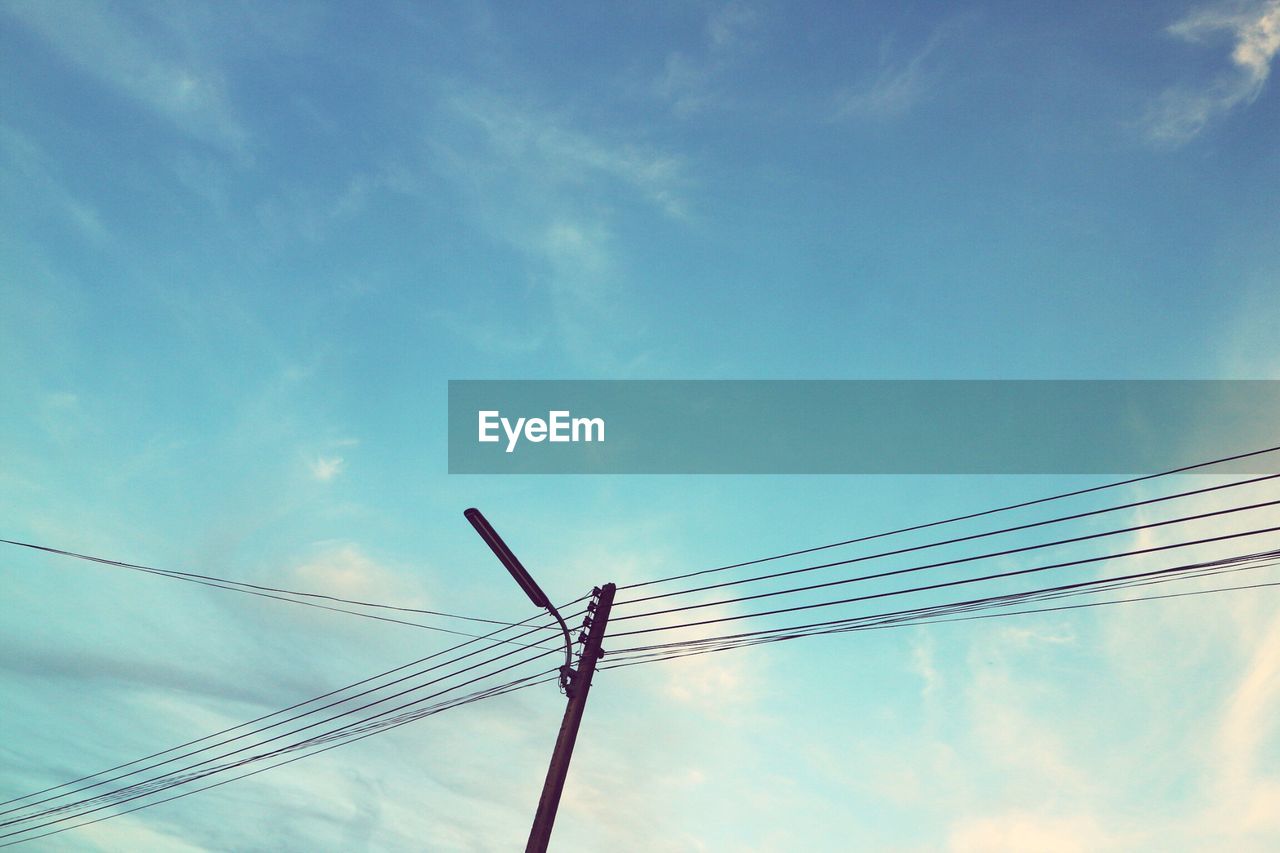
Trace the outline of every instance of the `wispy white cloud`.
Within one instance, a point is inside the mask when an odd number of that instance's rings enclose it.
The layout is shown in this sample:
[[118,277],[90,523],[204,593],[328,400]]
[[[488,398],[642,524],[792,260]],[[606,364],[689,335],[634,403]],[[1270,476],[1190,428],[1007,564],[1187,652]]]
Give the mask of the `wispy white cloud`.
[[118,93],[144,107],[189,136],[231,151],[242,151],[249,137],[233,110],[223,74],[210,63],[189,53],[174,55],[185,39],[153,37],[105,4],[92,2],[20,0],[5,5],[4,10],[45,39],[64,59]]
[[1262,760],[1268,744],[1277,734],[1277,710],[1280,706],[1280,615],[1276,615],[1260,638],[1223,710],[1215,740],[1217,752],[1217,807],[1209,816],[1214,826],[1233,826],[1243,836],[1261,832],[1273,836],[1280,832],[1280,775],[1268,771],[1270,764]]
[[[256,228],[264,237],[286,243],[299,236],[314,243],[322,242],[354,221],[364,216],[381,201],[393,196],[411,196],[420,190],[411,178],[393,168],[384,168],[368,172],[353,173],[329,185],[322,182],[285,188],[255,205],[253,212]],[[199,165],[184,161],[175,171],[180,181],[215,206],[222,204],[221,176],[215,171],[206,173]]]
[[103,245],[110,236],[97,209],[69,187],[59,175],[56,164],[33,140],[10,128],[0,125],[0,187],[11,197],[25,199],[27,214],[35,210],[46,211],[58,217],[92,245]]
[[676,660],[664,665],[663,674],[669,676],[662,687],[662,695],[670,702],[692,708],[714,717],[724,719],[734,716],[753,699],[758,683],[743,656],[730,653],[717,653]]
[[[1237,290],[1234,309],[1215,336],[1220,360],[1219,375],[1236,379],[1280,379],[1280,352],[1274,331],[1274,319],[1280,312],[1280,253],[1275,253],[1273,259],[1246,271]],[[1264,446],[1269,441],[1260,435],[1257,441],[1248,442],[1249,446]],[[1266,423],[1257,423],[1259,433],[1265,432],[1270,426]]]
[[608,141],[568,126],[563,118],[483,92],[472,90],[447,99],[452,111],[484,132],[485,152],[499,160],[493,166],[517,172],[530,182],[548,188],[584,191],[592,182],[602,178],[615,180],[626,190],[639,195],[670,215],[681,216],[686,211],[681,191],[684,180],[684,165],[679,157],[631,142]]
[[429,313],[429,318],[480,351],[505,357],[522,356],[536,352],[545,346],[548,335],[539,325],[531,328],[501,327],[479,316],[482,312],[467,314],[461,311],[440,309]]
[[323,449],[313,447],[309,453],[303,449],[303,460],[310,475],[317,481],[326,483],[332,481],[345,472],[347,463],[346,457],[337,451],[358,446],[360,440],[353,438],[345,438],[322,442]]
[[332,481],[344,468],[344,459],[340,456],[320,456],[310,461],[309,466],[314,478],[322,482]]
[[1234,109],[1252,103],[1263,90],[1270,73],[1271,64],[1280,47],[1280,0],[1264,0],[1264,2],[1238,2],[1222,3],[1196,10],[1168,28],[1170,34],[1187,42],[1203,43],[1220,34],[1227,34],[1232,42],[1230,57],[1232,67],[1205,84],[1192,87],[1173,87],[1164,91],[1149,108],[1145,123],[1148,137],[1157,143],[1178,144],[1193,138],[1212,122]]
[[155,822],[148,817],[135,817],[127,815],[118,820],[97,823],[80,831],[79,840],[88,845],[89,849],[106,850],[163,850],[172,853],[201,853],[205,848],[198,844],[193,844],[183,838],[181,831],[167,831],[154,827]]
[[681,219],[687,216],[685,164],[681,157],[644,145],[574,128],[565,116],[479,90],[454,91],[442,99],[442,113],[428,145],[433,169],[457,187],[469,214],[490,238],[515,250],[527,260],[529,290],[521,295],[533,310],[546,310],[545,324],[525,314],[519,332],[505,327],[500,319],[473,320],[466,311],[450,310],[439,317],[478,345],[498,341],[497,354],[517,353],[541,346],[544,336],[527,332],[528,327],[546,326],[547,336],[575,358],[598,369],[616,363],[614,355],[637,332],[636,318],[625,311],[627,276],[617,258],[616,241],[610,222],[620,207],[637,203],[668,218]]
[[927,700],[936,694],[943,683],[943,678],[936,665],[935,656],[935,649],[931,634],[927,632],[919,632],[913,639],[911,645],[911,663],[912,669],[922,682],[922,698]]
[[886,120],[900,117],[907,113],[928,97],[936,76],[930,62],[938,49],[950,36],[955,27],[950,25],[937,27],[921,46],[904,57],[894,46],[893,41],[886,41],[882,48],[877,70],[874,74],[856,84],[845,88],[837,94],[832,116],[833,120],[852,119]]
[[717,106],[723,106],[728,96],[722,80],[730,70],[741,63],[744,56],[750,54],[756,47],[761,15],[755,6],[735,0],[712,10],[706,20],[704,45],[699,55],[677,50],[667,55],[663,69],[652,87],[658,96],[668,102],[677,115],[690,115]]
[[953,829],[948,840],[948,850],[958,853],[1023,853],[1028,850],[1043,853],[1093,853],[1097,851],[1125,849],[1104,833],[1090,815],[1066,817],[1048,816],[1019,812],[1013,812],[994,816],[966,819]]
[[[956,827],[955,849],[1017,849],[1008,839],[1035,840],[1035,833],[1052,830],[1052,836],[1029,846],[1035,849],[1128,849],[1154,847],[1185,849],[1269,849],[1280,830],[1280,782],[1264,759],[1277,744],[1276,710],[1280,702],[1280,617],[1268,592],[1200,596],[1098,610],[1097,633],[1084,623],[1074,622],[1087,636],[1076,653],[1091,655],[1099,695],[1072,697],[1083,706],[1115,698],[1116,720],[1141,709],[1179,708],[1177,715],[1142,713],[1147,725],[1131,734],[1124,751],[1149,755],[1150,766],[1138,768],[1128,758],[1111,766],[1115,775],[1101,785],[1097,768],[1109,760],[1078,748],[1088,744],[1068,718],[1039,714],[1039,729],[1058,746],[1047,753],[1067,776],[1046,772],[1039,787],[1055,790],[1055,800],[1069,804],[1070,811],[1015,811],[968,821]],[[1265,539],[1220,543],[1126,559],[1126,571],[1151,570],[1275,545]],[[1171,544],[1224,533],[1222,518],[1212,518],[1138,532],[1113,547],[1118,551]],[[1173,813],[1139,807],[1121,811],[1115,806],[1137,798],[1152,777],[1178,779],[1184,787]],[[1223,507],[1220,494],[1179,501],[1177,509],[1150,506],[1132,514],[1132,523],[1141,524]],[[1164,594],[1275,580],[1274,572],[1260,569],[1239,577],[1184,580],[1154,592]],[[1273,497],[1269,488],[1254,486],[1233,492],[1231,503],[1244,504]],[[1002,723],[1008,743],[1020,744],[1024,733]],[[1056,645],[1071,638],[1047,631],[1039,639]],[[1187,700],[1187,683],[1195,683],[1203,692],[1200,700]],[[1133,589],[1120,597],[1151,595],[1150,589]],[[1161,491],[1136,488],[1134,497],[1151,496]],[[998,695],[987,698],[1001,709],[1010,705]],[[1073,776],[1085,784],[1067,784]]]
[[1061,630],[1046,626],[1039,627],[1013,625],[1000,627],[984,634],[970,646],[969,668],[973,674],[965,687],[976,738],[992,762],[1024,778],[1034,778],[1067,796],[1081,797],[1090,787],[1087,775],[1072,755],[1065,734],[1044,723],[1045,717],[1035,701],[1036,697],[1019,676],[1019,671],[1039,659],[1045,645],[1056,645],[1060,643]]
[[291,574],[304,589],[321,591],[331,594],[349,597],[367,597],[374,600],[419,601],[422,597],[410,590],[401,574],[378,563],[355,544],[347,542],[330,542],[317,545],[315,552],[294,567]]

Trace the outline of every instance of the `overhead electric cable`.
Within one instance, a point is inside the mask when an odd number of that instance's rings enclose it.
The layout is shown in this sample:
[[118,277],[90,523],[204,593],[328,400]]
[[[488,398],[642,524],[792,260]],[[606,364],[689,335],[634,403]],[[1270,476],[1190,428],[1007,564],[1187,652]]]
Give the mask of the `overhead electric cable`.
[[1263,455],[1280,450],[1280,445],[1228,456],[1150,474],[1006,505],[989,509],[848,539],[842,541],[787,552],[731,564],[618,586],[619,591],[684,579],[787,558],[959,522],[1111,489]]
[[[1280,581],[1222,587],[1174,593],[1090,602],[1081,602],[1069,605],[1010,611],[998,611],[958,617],[943,617],[852,626],[846,630],[851,632],[947,623],[1074,610],[1108,605],[1176,598],[1214,593],[1279,587]],[[600,667],[604,670],[731,650],[764,643],[837,633],[832,631],[781,637],[777,640],[766,639],[751,643],[727,644],[707,647],[695,646],[647,657],[623,658],[619,662]]]
[[[643,602],[806,573],[823,569],[848,565],[1006,534],[1127,509],[1132,509],[1165,501],[1248,485],[1280,478],[1279,473],[1139,501],[988,531],[860,556],[848,559],[701,586],[627,599],[616,604],[620,607]],[[980,559],[984,556],[1001,556],[1011,553],[1073,542],[1080,539],[1066,539],[1027,548],[996,552],[966,560]],[[1115,531],[1093,534],[1092,538],[1129,532],[1129,527]],[[1175,523],[1182,520],[1195,520],[1201,516],[1190,517],[1162,523]],[[950,561],[931,565],[927,567],[954,564]]]
[[[250,720],[142,757],[84,776],[1,802],[0,806],[8,805],[83,782],[169,753],[254,724],[270,718],[308,705],[401,671],[497,635],[513,627],[519,627],[546,615],[539,613],[513,626],[500,628],[487,635],[471,639],[394,668]],[[587,598],[589,594],[566,603],[560,607],[568,607]],[[572,616],[580,615],[586,611],[579,611]],[[0,813],[6,814],[14,810],[10,809]]]
[[[0,847],[11,846],[61,833],[121,816],[205,791],[297,761],[368,737],[379,732],[370,732],[348,740],[335,743],[309,753],[291,757],[286,760],[208,785],[155,801],[138,805],[122,811],[22,839],[0,843]],[[478,701],[540,684],[558,680],[557,674],[534,681],[539,676],[533,675],[510,683],[505,690],[494,689],[482,691],[444,705],[433,713],[438,713]],[[558,673],[558,668],[540,674]]]
[[[176,787],[228,768],[216,768],[176,779],[170,784],[163,784],[135,793],[140,787],[155,783],[162,783],[164,779],[250,749],[254,749],[390,700],[438,682],[452,676],[444,676],[324,720],[318,721],[257,743],[184,767],[158,777],[154,777],[118,790],[115,795],[128,795],[121,798],[112,798],[109,802],[79,811],[72,815],[64,815],[42,823],[20,827],[0,835],[1,840],[87,815],[153,794],[168,787]],[[347,726],[368,722],[379,717],[388,715],[500,673],[539,659],[554,652],[543,652],[496,670],[484,673],[467,681],[389,709],[385,709]],[[270,752],[249,758],[253,760],[270,757],[299,747],[287,745]],[[100,796],[61,808],[57,811],[67,810],[78,805],[88,805],[103,800],[105,796]],[[517,653],[516,649],[484,662],[491,663]],[[44,814],[36,814],[22,820],[39,818]]]
[[[338,706],[406,681],[429,673],[492,649],[503,642],[514,642],[532,631],[527,631],[507,641],[497,641],[474,650],[400,677],[394,680],[330,702],[322,706],[293,715],[264,726],[260,726],[238,735],[150,764],[114,776],[110,776],[88,784],[64,783],[60,788],[69,788],[62,793],[56,794],[13,808],[8,809],[0,814],[10,814],[16,811],[25,810],[41,804],[64,798],[73,794],[96,788],[127,777],[148,771],[167,764],[246,738],[262,733],[270,729],[295,721],[324,710]],[[477,664],[471,665],[457,672],[449,673],[434,680],[386,698],[394,698],[405,693],[469,671],[494,660],[498,660],[508,655],[503,655],[496,658]],[[0,822],[0,827],[14,823],[18,821],[27,820],[36,815],[28,814]],[[340,713],[328,719],[335,719],[347,713],[353,713],[369,706],[365,706]],[[506,654],[513,654],[525,648],[538,648],[527,644],[517,644],[520,647]],[[87,777],[82,777],[82,781],[99,777],[109,770]],[[118,767],[122,768],[136,764],[146,759],[140,759]],[[399,667],[381,675],[391,674],[414,664],[410,664],[405,667]],[[295,708],[318,701],[313,699],[291,707]],[[188,743],[193,745],[207,739],[212,735]],[[163,755],[179,748],[172,748],[155,755]],[[449,651],[441,652],[423,659],[427,660]],[[373,679],[366,679],[362,682],[356,682],[357,686]],[[460,648],[472,643],[465,643],[453,648]],[[236,726],[223,732],[235,731]],[[553,649],[545,651],[548,653],[559,650]],[[272,716],[283,712],[277,712],[267,717]],[[331,691],[327,696],[338,691]],[[62,807],[55,807],[48,812]],[[25,799],[29,799],[31,795],[27,795]],[[510,630],[503,628],[498,631]],[[46,789],[51,791],[57,788]],[[377,678],[382,676],[373,676]]]
[[472,638],[481,636],[451,629],[393,618],[285,597],[289,595],[329,600],[347,604],[451,618],[510,627],[516,624],[487,618],[466,616],[437,611],[367,602],[323,594],[303,592],[254,584],[211,576],[158,568],[79,553],[53,547],[0,538],[0,544],[7,544],[114,567],[127,569],[216,588],[348,614],[381,621],[415,627]]
[[[895,576],[941,567],[950,566],[1037,550],[1192,521],[1280,505],[1280,499],[1170,519],[1031,545],[957,558],[904,568],[803,586],[708,602],[704,602],[642,613],[613,616],[611,621],[618,622],[689,610],[797,593]],[[682,592],[693,592],[733,585],[739,582],[731,582]],[[1198,540],[1166,547],[1181,547],[1215,540]],[[790,572],[777,573],[771,577],[779,577],[807,570],[794,570]],[[856,560],[827,564],[827,566],[842,565]],[[1077,564],[1070,562],[1052,566],[1057,567]],[[1146,553],[1142,550],[1130,552],[1124,555]]]
[[866,623],[930,615],[938,611],[965,607],[1021,601],[1029,597],[1069,590],[1164,576],[1171,577],[1250,562],[1259,562],[1261,566],[1275,565],[1270,560],[1280,556],[1280,548],[1178,565],[1149,571],[1056,585],[1018,592],[1006,593],[955,602],[901,610],[862,615],[780,628],[771,628],[733,634],[625,648],[612,652],[613,658],[630,653],[699,645],[742,641],[779,636],[800,635],[800,632],[827,633],[837,632],[847,627]]
[[[794,606],[767,611],[732,615],[676,625],[665,625],[612,633],[610,637],[616,637],[672,630],[688,627],[767,616],[846,604],[1004,578],[1013,577],[1060,568],[1082,565],[1121,557],[1132,556],[1262,534],[1280,531],[1280,525],[1184,542],[1151,547],[1113,554],[1084,558],[971,578],[958,579],[901,590],[896,590],[836,600]],[[650,616],[690,608],[675,608],[671,610],[641,615]]]
[[[1103,579],[1108,585],[1100,588],[1075,591],[1041,590],[1028,592],[1019,600],[982,605],[980,600],[933,607],[887,614],[874,614],[826,623],[703,639],[622,650],[611,654],[612,662],[600,668],[610,669],[807,637],[885,628],[914,626],[1068,610],[1114,604],[1280,586],[1280,581],[1190,591],[1013,611],[993,608],[1031,601],[1047,600],[1158,584],[1188,578],[1175,577],[1163,579],[1157,578],[1140,582],[1110,584],[1114,579]],[[1270,561],[1259,565],[1203,574],[1195,577],[1280,565],[1280,561]],[[959,617],[953,614],[983,609],[995,611]],[[818,630],[803,630],[822,625],[834,626]]]

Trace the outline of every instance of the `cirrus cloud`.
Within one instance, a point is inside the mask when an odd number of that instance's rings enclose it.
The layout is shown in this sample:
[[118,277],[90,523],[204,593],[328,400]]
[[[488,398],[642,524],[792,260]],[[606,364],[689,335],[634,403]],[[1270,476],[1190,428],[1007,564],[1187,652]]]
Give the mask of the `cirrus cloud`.
[[1220,4],[1195,11],[1168,28],[1169,34],[1186,41],[1199,43],[1225,32],[1232,38],[1231,69],[1221,73],[1206,85],[1198,87],[1173,87],[1165,90],[1152,105],[1146,117],[1147,138],[1158,143],[1181,144],[1196,136],[1211,123],[1237,107],[1250,105],[1262,92],[1270,73],[1271,64],[1280,47],[1280,0],[1266,0],[1266,2]]

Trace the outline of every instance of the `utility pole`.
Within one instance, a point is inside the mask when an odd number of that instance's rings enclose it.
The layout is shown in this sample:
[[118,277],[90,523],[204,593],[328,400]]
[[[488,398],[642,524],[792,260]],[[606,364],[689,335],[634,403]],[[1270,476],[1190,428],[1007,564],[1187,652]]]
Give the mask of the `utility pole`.
[[603,656],[601,645],[607,624],[616,587],[611,582],[597,589],[594,606],[588,605],[588,613],[584,622],[585,632],[583,648],[576,671],[572,673],[568,688],[568,701],[527,845],[525,853],[543,853],[547,850],[560,799],[598,659]]
[[583,648],[576,671],[572,665],[572,642],[564,619],[505,542],[478,509],[468,508],[464,515],[536,607],[547,610],[558,622],[564,635],[566,662],[561,669],[560,683],[568,697],[567,703],[525,853],[543,853],[547,850],[560,799],[597,662],[604,654],[601,648],[616,588],[612,582],[594,589],[583,624],[584,631],[580,638]]

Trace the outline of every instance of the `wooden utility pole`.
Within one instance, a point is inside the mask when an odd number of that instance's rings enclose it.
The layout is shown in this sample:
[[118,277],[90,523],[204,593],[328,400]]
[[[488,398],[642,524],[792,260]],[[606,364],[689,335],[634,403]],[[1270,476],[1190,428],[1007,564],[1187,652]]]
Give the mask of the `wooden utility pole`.
[[527,845],[525,853],[543,853],[547,850],[560,799],[597,662],[602,655],[601,644],[607,624],[616,587],[610,582],[599,589],[593,613],[589,607],[584,645],[577,669],[572,675],[568,687],[568,701]]

